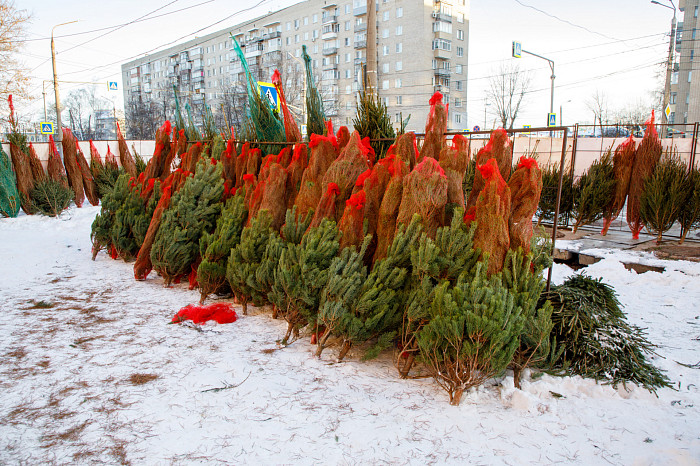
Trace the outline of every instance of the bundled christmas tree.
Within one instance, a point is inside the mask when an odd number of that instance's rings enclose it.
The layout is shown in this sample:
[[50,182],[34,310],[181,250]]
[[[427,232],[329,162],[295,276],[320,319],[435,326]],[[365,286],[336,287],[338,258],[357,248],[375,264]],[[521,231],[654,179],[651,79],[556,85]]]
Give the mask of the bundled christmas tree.
[[683,243],[688,233],[691,229],[700,227],[700,170],[693,168],[689,174],[686,183],[686,198],[679,213],[679,221],[681,228],[681,232],[679,244]]
[[274,162],[268,167],[266,176],[263,179],[261,174],[261,180],[257,185],[252,196],[250,206],[250,214],[252,218],[257,215],[258,211],[266,210],[270,216],[272,229],[278,231],[283,224],[286,210],[286,203],[285,194],[287,189],[288,175],[288,171],[278,163]]
[[612,152],[609,148],[601,159],[595,161],[576,182],[574,188],[574,213],[576,221],[573,230],[574,234],[582,225],[588,225],[603,218],[606,207],[616,195],[616,186],[617,182],[614,175],[614,168],[612,158]]
[[128,146],[120,128],[119,123],[117,123],[117,133],[119,152],[119,156],[122,169],[131,176],[135,177],[138,176],[138,172],[135,161],[130,152]]
[[78,146],[76,157],[83,183],[83,189],[86,196],[91,205],[96,206],[99,204],[100,197],[99,196],[99,190],[93,176],[90,168],[84,155]]
[[0,214],[4,217],[17,217],[20,207],[20,195],[17,189],[15,174],[12,168],[12,165],[9,158],[0,145]]
[[638,239],[641,231],[644,226],[640,211],[641,199],[647,179],[651,177],[662,154],[662,148],[660,140],[654,124],[654,112],[652,109],[652,116],[646,123],[646,130],[643,138],[636,152],[630,180],[630,184],[627,205],[627,222],[633,234],[633,239]]
[[[360,138],[368,137],[372,142],[371,144],[374,152],[379,160],[385,156],[392,141],[396,138],[396,134],[389,116],[386,105],[377,97],[374,94],[361,91],[356,115],[353,121],[353,125],[356,131],[359,132]],[[402,126],[400,133],[402,133],[407,121]]]
[[305,217],[311,209],[315,209],[318,204],[325,189],[328,189],[322,182],[326,172],[337,156],[337,140],[330,130],[330,136],[321,136],[316,134],[312,134],[309,146],[311,153],[307,168],[304,170],[297,196],[294,203],[297,207],[297,214]]
[[[363,242],[366,195],[364,190],[360,190],[349,198],[346,202],[345,208],[338,224],[338,228],[340,233],[340,248],[344,249],[350,246],[359,247]],[[369,243],[363,248],[366,252]],[[370,234],[370,241],[373,236]]]
[[102,199],[102,205],[100,213],[98,214],[92,224],[91,230],[92,250],[93,261],[101,249],[108,249],[114,259],[118,256],[116,252],[113,253],[112,228],[115,222],[115,216],[117,211],[125,204],[126,200],[130,195],[130,180],[134,181],[128,174],[124,173],[117,178],[117,179],[112,189],[107,192]]
[[119,167],[115,159],[108,146],[108,151],[103,162],[100,155],[92,141],[90,141],[90,145],[91,157],[90,166],[93,178],[97,186],[99,198],[103,198],[106,194],[114,185],[120,173]]
[[606,235],[612,221],[618,217],[624,206],[629,190],[631,175],[636,153],[634,140],[632,134],[628,139],[617,147],[614,152],[613,159],[613,174],[616,182],[614,195],[609,199],[604,212],[604,225],[601,234]]
[[553,306],[552,320],[554,324],[552,337],[564,351],[553,363],[554,367],[562,369],[568,373],[601,380],[615,386],[632,382],[653,392],[658,388],[671,386],[668,378],[659,370],[647,361],[647,357],[655,355],[654,345],[647,340],[643,330],[628,323],[613,289],[601,281],[581,275],[575,275],[560,285],[552,286],[551,291],[542,295],[541,300],[550,300]]
[[640,200],[639,213],[641,221],[646,227],[650,234],[657,236],[657,244],[661,243],[663,233],[669,230],[679,217],[680,212],[687,200],[688,194],[687,171],[686,166],[677,155],[670,153],[656,166],[653,174],[646,181]]
[[48,178],[58,181],[66,187],[69,187],[67,178],[63,163],[57,150],[52,136],[50,134],[49,139],[49,156],[47,164],[47,174]]
[[416,213],[420,215],[423,223],[423,230],[433,239],[438,228],[444,223],[444,211],[447,200],[448,181],[444,171],[436,160],[430,157],[426,157],[403,180],[402,198],[397,217],[397,225],[408,224]]
[[388,183],[383,197],[380,206],[377,218],[377,247],[373,257],[373,262],[375,263],[386,256],[388,249],[392,242],[397,228],[397,219],[401,203],[403,192],[403,182],[404,178],[408,173],[408,167],[399,156],[391,155],[386,159],[390,161],[388,167],[391,177]]
[[465,208],[465,200],[463,190],[463,179],[470,157],[470,142],[460,135],[455,135],[450,146],[445,146],[439,155],[439,163],[445,172],[448,182],[446,221],[450,221],[452,212],[458,207]]
[[201,296],[200,303],[204,302],[208,295],[224,293],[229,286],[226,278],[227,262],[232,250],[240,241],[243,228],[247,219],[248,212],[244,201],[245,197],[243,190],[239,190],[235,195],[227,200],[217,221],[215,231],[211,233],[204,233],[200,239],[200,253],[202,260],[197,270],[197,278]]
[[485,185],[477,200],[475,208],[474,219],[477,225],[474,241],[475,247],[480,248],[484,256],[489,258],[487,271],[489,276],[498,273],[502,269],[507,252],[510,246],[509,227],[509,220],[511,212],[511,190],[501,176],[495,159],[489,159],[488,163],[477,167],[481,177],[485,180]]
[[240,241],[231,251],[228,261],[226,275],[229,285],[238,301],[242,306],[243,314],[247,316],[247,307],[249,302],[253,302],[254,305],[259,306],[267,302],[266,290],[262,290],[256,279],[256,272],[262,261],[272,230],[270,226],[272,220],[266,211],[261,211],[258,216],[252,218],[250,225],[245,227],[241,233]]
[[419,155],[415,133],[409,132],[400,135],[393,146],[393,152],[391,147],[388,155],[393,153],[397,157],[401,158],[411,172],[415,167]]
[[291,161],[287,169],[289,176],[287,187],[287,191],[285,194],[288,209],[291,209],[296,199],[301,186],[302,178],[305,170],[308,164],[307,147],[305,144],[295,144]]
[[315,323],[318,310],[321,291],[328,281],[329,268],[339,249],[337,224],[332,220],[324,219],[318,227],[311,227],[305,235],[299,245],[291,245],[282,252],[279,263],[279,273],[276,278],[287,295],[287,310],[284,316],[288,323],[288,329],[281,343],[288,344],[292,335],[298,336],[299,329],[310,323]]
[[336,201],[340,194],[340,188],[334,183],[329,183],[325,192],[319,201],[313,216],[310,226],[310,228],[316,228],[321,224],[323,220],[327,219],[335,221],[336,217]]
[[160,183],[154,185],[155,179],[144,187],[144,176],[140,175],[139,179],[130,178],[127,191],[121,204],[115,211],[110,230],[110,241],[118,255],[123,259],[127,261],[136,257],[146,235],[150,221],[159,199],[159,195],[153,196],[149,195],[154,191],[160,195]]
[[338,143],[338,151],[342,151],[349,141],[350,135],[348,128],[345,126],[341,126],[338,130],[336,134],[336,138]]
[[34,177],[32,172],[32,168],[28,152],[26,136],[19,131],[19,125],[14,112],[14,107],[12,99],[12,95],[9,95],[8,102],[10,109],[10,122],[11,130],[8,135],[8,139],[10,143],[10,153],[16,177],[16,188],[19,194],[20,201],[22,208],[26,214],[34,214],[34,209],[30,200],[31,192],[34,187]]
[[[508,137],[507,133],[502,127],[491,132],[490,138],[487,144],[477,152],[475,159],[477,167],[486,164],[487,161],[492,158],[496,161],[502,178],[507,181],[509,180],[512,168],[512,159],[513,143]],[[473,182],[466,205],[467,210],[475,206],[479,195],[484,186],[485,182],[479,170],[475,170]]]
[[175,279],[187,275],[191,272],[192,266],[198,258],[200,237],[206,232],[214,230],[217,218],[220,214],[223,189],[222,164],[211,165],[208,160],[201,160],[193,177],[187,179],[179,192],[175,193],[172,198],[170,208],[164,213],[160,227],[154,241],[150,256],[153,267],[164,279],[167,286]]
[[436,92],[429,101],[431,108],[427,120],[425,130],[425,138],[420,151],[419,161],[422,161],[426,156],[437,160],[443,148],[446,144],[446,140],[445,133],[447,128],[448,112],[446,107],[442,101],[443,96],[440,92]]
[[30,141],[28,148],[28,154],[33,178],[35,183],[43,180],[46,178],[46,174],[40,160],[32,143]]
[[510,249],[521,247],[525,252],[529,252],[531,240],[533,236],[532,218],[537,210],[542,190],[542,173],[534,159],[522,156],[515,171],[512,175],[508,183],[511,193],[511,211],[509,221],[509,229]]
[[171,126],[170,121],[166,121],[161,127],[157,129],[155,136],[156,143],[153,155],[149,161],[144,172],[146,179],[152,179],[156,178],[164,180],[170,171],[170,166],[175,155],[173,149],[170,138],[171,134]]
[[77,140],[73,135],[69,128],[63,128],[62,149],[63,147],[63,159],[69,184],[74,193],[74,201],[77,207],[81,207],[85,199],[85,195],[83,185],[82,174],[77,159]]

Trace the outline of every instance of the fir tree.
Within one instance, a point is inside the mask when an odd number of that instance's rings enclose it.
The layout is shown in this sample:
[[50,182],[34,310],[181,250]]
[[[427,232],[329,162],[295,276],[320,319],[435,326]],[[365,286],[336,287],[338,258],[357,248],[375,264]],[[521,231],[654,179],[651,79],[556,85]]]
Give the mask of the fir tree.
[[212,233],[204,233],[200,239],[200,253],[202,260],[197,271],[197,278],[201,295],[200,304],[211,294],[218,294],[226,291],[228,284],[226,279],[227,261],[233,248],[240,242],[242,231],[246,221],[248,212],[245,203],[245,191],[241,189],[237,191],[236,195],[227,200],[217,221],[216,230]]
[[679,213],[679,222],[681,226],[681,232],[679,244],[683,243],[690,229],[700,227],[700,169],[694,168],[688,176],[686,183],[686,199]]
[[[396,138],[396,134],[391,119],[388,114],[387,108],[381,100],[363,91],[361,93],[356,115],[352,122],[355,130],[359,132],[361,138],[369,137],[371,141],[371,145],[376,155],[377,160],[383,158],[392,142]],[[399,133],[402,133],[408,121],[408,117],[406,121],[402,121]]]
[[158,201],[160,192],[160,182],[154,185],[155,179],[151,183],[148,192],[153,192],[157,194],[148,198],[143,186],[138,180],[130,179],[129,189],[124,198],[123,202],[116,210],[110,232],[111,243],[115,248],[117,253],[126,261],[136,257],[145,237],[150,221]]
[[181,189],[173,195],[170,207],[164,214],[150,254],[153,267],[164,279],[167,286],[176,278],[189,274],[192,266],[198,258],[200,237],[205,233],[213,230],[221,210],[223,189],[222,164],[211,165],[206,159],[198,164],[195,175],[187,179]]
[[670,154],[656,166],[653,173],[645,182],[644,190],[641,195],[639,207],[639,214],[642,222],[650,233],[657,236],[657,244],[661,243],[663,233],[669,230],[678,218],[681,209],[686,201],[687,196],[686,167],[679,157]]
[[263,258],[271,232],[271,218],[266,211],[261,211],[258,216],[251,219],[250,225],[242,229],[240,242],[231,251],[227,266],[226,277],[234,294],[242,306],[243,314],[247,316],[247,304],[252,301],[256,306],[264,304],[267,300],[266,295],[261,293],[256,277],[256,272]]
[[281,253],[278,279],[287,296],[287,310],[285,317],[288,323],[288,330],[282,341],[286,345],[293,333],[296,338],[301,328],[309,323],[315,323],[318,310],[321,291],[328,281],[329,267],[337,253],[339,248],[337,224],[333,221],[328,219],[323,219],[318,227],[312,227],[304,236],[300,244],[295,246],[291,245]]
[[92,255],[93,261],[100,249],[111,249],[112,243],[112,228],[115,222],[115,215],[125,202],[130,193],[130,175],[123,173],[117,179],[113,187],[106,193],[102,199],[101,211],[96,217],[92,224],[91,232],[92,248]]
[[[543,185],[540,199],[538,225],[541,224],[542,220],[553,221],[555,212],[560,172],[559,165],[548,165],[542,172],[542,179]],[[574,188],[573,176],[570,169],[566,169],[562,181],[562,187],[559,211],[559,224],[565,223],[561,219],[569,219],[573,210]]]
[[4,217],[17,217],[20,207],[20,196],[16,184],[15,175],[9,158],[0,145],[0,215]]
[[65,187],[62,183],[45,177],[43,180],[36,182],[32,191],[30,200],[34,208],[40,213],[47,216],[54,217],[58,216],[64,210],[69,207],[73,197],[73,191],[69,188]]
[[601,159],[595,161],[577,181],[574,188],[575,196],[573,206],[576,221],[573,230],[575,233],[580,226],[591,224],[603,218],[606,206],[615,195],[617,181],[615,179],[613,171],[612,154],[611,149],[608,149]]

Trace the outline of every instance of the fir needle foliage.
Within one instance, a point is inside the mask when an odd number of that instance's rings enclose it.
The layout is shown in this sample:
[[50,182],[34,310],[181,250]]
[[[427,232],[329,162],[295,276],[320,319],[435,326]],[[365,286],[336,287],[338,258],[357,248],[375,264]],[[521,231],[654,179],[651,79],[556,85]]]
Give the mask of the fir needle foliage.
[[[543,186],[539,205],[538,224],[542,223],[542,220],[553,221],[556,207],[556,203],[560,172],[558,164],[545,166],[542,173]],[[562,188],[559,212],[559,222],[562,223],[562,219],[568,218],[572,213],[574,200],[573,177],[571,170],[567,168],[564,174],[562,182]]]
[[31,201],[34,208],[38,212],[47,216],[54,217],[59,216],[61,212],[69,207],[73,197],[73,191],[57,181],[45,177],[43,180],[36,182],[33,189],[30,194]]
[[700,227],[700,169],[694,168],[690,173],[686,181],[686,198],[679,213],[679,222],[681,226],[681,235],[679,243],[682,245],[688,233],[691,229]]
[[[383,158],[396,137],[396,133],[393,126],[386,106],[379,98],[367,93],[363,91],[360,95],[359,105],[353,123],[355,130],[359,132],[361,138],[369,137],[371,141],[370,143],[376,155],[377,160]],[[400,133],[402,133],[408,120],[402,123]]]
[[574,203],[573,208],[576,221],[573,230],[575,233],[579,227],[591,224],[603,218],[605,208],[615,194],[616,182],[613,171],[612,156],[612,150],[609,148],[600,160],[596,160],[576,182],[574,189]]
[[639,214],[642,222],[650,233],[657,236],[657,244],[661,243],[663,233],[669,230],[678,218],[688,193],[687,168],[677,155],[669,154],[655,167],[653,174],[644,182],[644,190],[641,195],[639,207]]

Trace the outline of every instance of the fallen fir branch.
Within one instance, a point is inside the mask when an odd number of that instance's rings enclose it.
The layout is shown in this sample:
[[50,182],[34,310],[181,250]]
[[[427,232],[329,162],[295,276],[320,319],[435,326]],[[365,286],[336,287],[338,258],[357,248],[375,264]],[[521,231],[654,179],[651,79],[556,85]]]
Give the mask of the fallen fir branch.
[[201,391],[201,393],[212,392],[219,392],[221,391],[239,387],[240,386],[250,377],[251,373],[249,373],[244,380],[237,384],[230,384],[227,382],[222,381],[223,386],[221,387],[217,387],[204,390]]
[[700,369],[700,361],[694,364],[688,364],[677,361],[674,361],[678,364],[684,367],[690,368],[693,369]]

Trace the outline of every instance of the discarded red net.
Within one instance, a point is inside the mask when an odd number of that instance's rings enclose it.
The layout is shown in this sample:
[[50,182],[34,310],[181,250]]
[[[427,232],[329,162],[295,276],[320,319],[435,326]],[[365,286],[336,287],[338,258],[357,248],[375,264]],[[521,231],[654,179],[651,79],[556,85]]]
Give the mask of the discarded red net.
[[408,225],[415,213],[420,214],[424,232],[431,238],[434,238],[438,228],[444,224],[444,209],[447,202],[447,179],[444,171],[436,160],[430,157],[425,157],[422,162],[418,163],[413,171],[404,178],[402,198],[397,219],[397,227],[401,224]]
[[425,129],[425,137],[423,145],[420,152],[420,161],[427,157],[438,159],[441,151],[445,144],[446,139],[445,134],[447,127],[447,109],[442,101],[443,96],[440,92],[436,92],[429,101],[431,107],[429,113]]
[[234,323],[237,319],[237,315],[231,305],[226,303],[216,303],[203,306],[188,305],[180,310],[173,318],[171,323],[178,323],[189,320],[196,324],[202,324],[209,321],[214,321],[220,324]]
[[474,247],[481,249],[482,257],[488,256],[488,271],[489,276],[502,270],[506,254],[510,246],[508,222],[511,210],[510,205],[511,195],[509,187],[501,176],[497,162],[492,158],[483,165],[477,165],[478,170],[485,181],[485,185],[480,194],[476,203],[474,215],[477,225],[474,240]]
[[511,196],[511,211],[509,225],[510,249],[520,247],[526,252],[530,252],[530,242],[533,235],[532,217],[537,210],[542,190],[542,173],[534,159],[522,156],[515,171],[508,182]]

